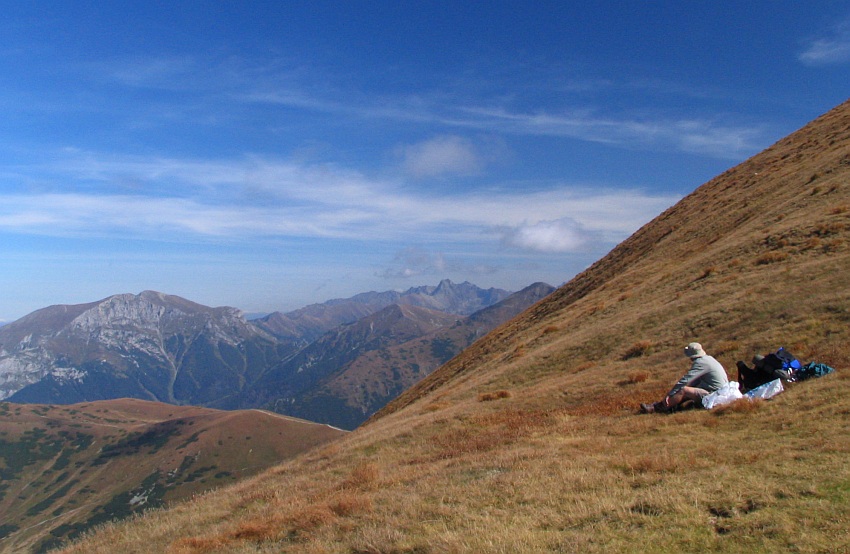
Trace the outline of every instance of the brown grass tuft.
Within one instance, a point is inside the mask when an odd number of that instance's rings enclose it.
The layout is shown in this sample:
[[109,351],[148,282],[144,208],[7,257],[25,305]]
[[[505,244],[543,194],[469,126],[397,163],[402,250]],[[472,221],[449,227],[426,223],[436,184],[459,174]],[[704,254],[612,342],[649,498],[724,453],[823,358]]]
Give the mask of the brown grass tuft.
[[836,238],[824,243],[823,250],[828,253],[837,251],[845,244],[845,240],[840,238]]
[[630,384],[636,384],[641,383],[647,381],[650,376],[649,372],[645,370],[636,370],[631,372],[627,375],[627,379]]
[[290,530],[290,534],[302,539],[310,536],[314,531],[335,521],[337,517],[329,507],[325,506],[309,506],[291,515],[288,519]]
[[512,396],[511,392],[506,390],[501,390],[499,391],[483,393],[478,395],[478,401],[483,402],[509,398]]
[[755,265],[766,265],[770,264],[784,261],[788,258],[788,254],[783,252],[778,252],[772,251],[764,254],[755,259]]
[[280,534],[282,527],[282,522],[274,519],[268,520],[252,520],[243,522],[233,531],[229,534],[229,538],[236,540],[244,540],[258,542],[270,540],[274,538]]
[[666,452],[658,452],[647,456],[639,456],[630,459],[626,459],[621,467],[624,472],[628,474],[659,474],[674,473],[686,468],[691,467],[694,463],[693,455],[686,454],[681,452],[672,455]]
[[652,352],[655,345],[652,341],[647,340],[643,340],[633,344],[622,356],[622,360],[626,360],[646,355]]
[[348,478],[343,481],[341,488],[346,489],[354,489],[369,490],[376,486],[380,476],[380,470],[376,463],[366,462],[355,466]]
[[220,551],[231,542],[221,537],[206,538],[198,537],[180,538],[172,544],[167,550],[168,554],[203,554],[213,552]]
[[731,413],[743,413],[745,414],[755,412],[761,409],[762,406],[765,400],[757,399],[742,398],[730,403],[718,407],[712,410],[712,413],[718,416]]
[[846,226],[844,223],[819,223],[815,228],[814,234],[820,237],[824,237],[832,235],[838,234],[845,230]]
[[803,243],[802,249],[806,250],[815,249],[822,245],[822,240],[818,237],[811,237]]
[[467,455],[488,452],[508,445],[542,428],[553,426],[556,422],[556,412],[548,411],[502,410],[475,418],[463,426],[441,434],[434,438],[433,444],[437,447],[436,459],[452,459]]
[[373,503],[371,498],[362,494],[356,494],[349,491],[345,491],[331,500],[328,505],[330,510],[336,515],[342,517],[371,512],[373,508]]

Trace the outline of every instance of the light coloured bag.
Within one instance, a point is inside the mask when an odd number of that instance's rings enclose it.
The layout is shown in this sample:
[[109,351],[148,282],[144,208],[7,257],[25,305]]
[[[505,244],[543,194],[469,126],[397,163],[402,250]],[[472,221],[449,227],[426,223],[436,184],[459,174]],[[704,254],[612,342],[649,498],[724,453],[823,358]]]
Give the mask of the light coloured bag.
[[784,391],[784,388],[780,379],[777,379],[761,385],[749,391],[743,395],[751,399],[768,399],[773,397]]
[[739,389],[739,385],[736,381],[731,381],[722,386],[717,390],[702,398],[702,401],[704,408],[709,409],[726,404],[730,403],[743,397]]

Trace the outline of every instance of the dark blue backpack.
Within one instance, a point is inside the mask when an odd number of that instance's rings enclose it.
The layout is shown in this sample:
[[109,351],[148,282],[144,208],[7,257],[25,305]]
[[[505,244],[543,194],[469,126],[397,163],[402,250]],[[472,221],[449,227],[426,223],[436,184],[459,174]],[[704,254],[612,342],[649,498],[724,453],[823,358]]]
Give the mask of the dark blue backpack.
[[778,358],[782,364],[780,369],[795,371],[801,369],[802,365],[800,361],[788,351],[784,347],[780,347],[775,354],[776,358]]
[[786,381],[793,380],[796,372],[802,368],[802,365],[797,358],[783,347],[780,347],[776,353],[769,354],[764,357],[763,366],[766,373],[773,374],[775,378],[780,378]]

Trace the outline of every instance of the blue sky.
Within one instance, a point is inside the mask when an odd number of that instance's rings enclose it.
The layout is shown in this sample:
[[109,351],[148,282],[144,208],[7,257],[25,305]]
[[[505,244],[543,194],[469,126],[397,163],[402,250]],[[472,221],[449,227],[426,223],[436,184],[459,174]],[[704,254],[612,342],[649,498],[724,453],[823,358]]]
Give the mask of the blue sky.
[[209,305],[232,305],[249,312],[284,310],[371,290],[403,289],[446,279],[516,290],[536,281],[562,284],[693,189],[846,100],[850,81],[850,5],[845,1],[797,1],[313,2],[0,2],[0,320],[13,320],[48,305],[90,302],[113,294],[154,289]]

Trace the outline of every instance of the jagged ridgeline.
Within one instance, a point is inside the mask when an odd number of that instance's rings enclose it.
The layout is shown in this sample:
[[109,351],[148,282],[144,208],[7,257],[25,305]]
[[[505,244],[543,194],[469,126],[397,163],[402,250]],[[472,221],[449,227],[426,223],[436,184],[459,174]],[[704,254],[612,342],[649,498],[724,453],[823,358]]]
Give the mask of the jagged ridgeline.
[[[540,283],[516,293],[445,281],[434,287],[417,287],[404,292],[368,293],[250,322],[234,308],[209,308],[178,297],[150,291],[113,296],[91,304],[46,307],[0,330],[0,368],[6,375],[4,394],[13,402],[0,403],[0,506],[5,516],[0,531],[0,548],[43,551],[81,534],[97,524],[118,519],[251,476],[287,458],[345,434],[339,427],[353,428],[411,384],[426,375],[478,338],[554,290]],[[331,423],[334,427],[254,410],[238,409],[260,407]],[[200,404],[237,409],[230,413],[185,405]]]
[[65,404],[126,397],[178,404],[231,409],[260,407],[352,430],[388,401],[500,323],[509,319],[553,290],[549,285],[537,284],[516,293],[445,280],[435,287],[414,287],[405,292],[368,293],[310,306],[286,314],[275,313],[256,321],[246,321],[241,311],[230,307],[210,308],[178,297],[151,291],[117,295],[89,304],[47,307],[0,329],[0,394],[12,402]]
[[232,308],[209,308],[178,297],[146,290],[139,295],[121,294],[90,304],[52,306],[33,313],[0,329],[0,370],[3,376],[2,395],[14,402],[43,403],[69,403],[126,397],[173,403],[204,405],[235,392],[266,368],[296,350],[296,345],[278,340],[246,321],[239,310]]
[[[480,339],[396,399],[357,430],[330,444],[302,455],[249,482],[215,491],[169,510],[105,529],[64,551],[69,553],[126,551],[187,552],[648,552],[660,551],[775,552],[847,551],[850,498],[847,429],[850,422],[850,325],[850,103],[844,104],[769,148],[705,184],[644,227],[566,285]],[[837,369],[833,375],[796,384],[769,402],[750,403],[725,411],[689,411],[666,416],[637,415],[636,403],[661,396],[687,366],[681,347],[696,339],[728,368],[756,353],[785,346],[803,360],[819,360]]]

